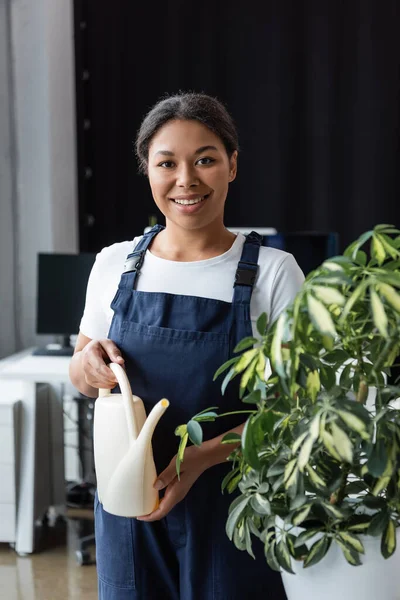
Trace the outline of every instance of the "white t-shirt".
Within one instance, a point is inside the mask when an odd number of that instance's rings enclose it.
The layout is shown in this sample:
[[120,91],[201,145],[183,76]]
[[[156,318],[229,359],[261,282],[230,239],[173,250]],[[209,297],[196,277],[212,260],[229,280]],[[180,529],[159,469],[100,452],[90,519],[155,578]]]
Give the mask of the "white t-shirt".
[[[223,254],[206,260],[187,262],[171,261],[155,256],[148,249],[140,274],[136,280],[136,289],[140,291],[169,293],[173,294],[197,296],[231,302],[233,297],[235,273],[240,259],[245,237],[239,232],[231,248]],[[92,339],[107,338],[113,315],[110,305],[116,293],[127,255],[133,251],[142,237],[138,237],[131,241],[116,243],[103,249],[97,256],[88,281],[85,308],[79,330],[86,336]],[[257,338],[256,322],[261,313],[266,312],[270,324],[276,319],[284,308],[292,301],[304,280],[304,276],[293,256],[283,251],[268,247],[261,247],[258,260],[259,270],[252,294],[250,308],[253,333]]]

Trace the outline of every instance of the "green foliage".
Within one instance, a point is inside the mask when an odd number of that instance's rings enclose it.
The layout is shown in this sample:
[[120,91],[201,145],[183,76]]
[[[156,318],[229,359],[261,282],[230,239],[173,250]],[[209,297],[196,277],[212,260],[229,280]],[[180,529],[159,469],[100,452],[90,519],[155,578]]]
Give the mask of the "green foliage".
[[[238,492],[227,517],[226,532],[236,546],[252,554],[252,536],[264,543],[266,560],[272,569],[292,572],[292,560],[302,560],[304,567],[310,567],[323,559],[332,543],[338,544],[349,564],[356,566],[362,563],[364,549],[361,534],[380,537],[382,555],[388,559],[396,550],[396,530],[400,523],[400,412],[392,404],[400,395],[400,388],[387,384],[387,375],[400,353],[400,231],[391,225],[378,225],[350,245],[342,255],[330,258],[308,276],[291,306],[272,324],[268,324],[266,315],[261,315],[257,323],[259,338],[246,338],[234,349],[237,355],[218,369],[215,378],[220,377],[223,392],[234,378],[240,377],[239,394],[246,407],[250,408],[242,435],[228,434],[223,443],[235,445],[231,455],[232,469],[221,484],[224,492]],[[201,443],[201,422],[218,418],[213,407],[194,417],[189,424],[176,429],[181,441],[178,456],[181,463],[188,436],[195,443]],[[272,375],[266,380],[265,367],[267,359],[272,365]]]

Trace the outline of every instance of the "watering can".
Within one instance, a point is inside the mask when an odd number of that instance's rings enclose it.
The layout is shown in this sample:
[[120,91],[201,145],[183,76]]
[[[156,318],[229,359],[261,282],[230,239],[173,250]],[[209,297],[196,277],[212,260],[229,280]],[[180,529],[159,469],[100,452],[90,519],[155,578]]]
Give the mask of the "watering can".
[[152,448],[152,438],[155,427],[169,405],[168,399],[161,399],[153,408],[147,418],[143,402],[139,397],[133,395],[124,369],[116,363],[110,363],[109,367],[114,372],[121,390],[121,394],[111,394],[111,390],[100,389],[98,398],[95,403],[94,414],[94,458],[97,482],[98,497],[105,511],[118,516],[133,517],[147,515],[157,508],[159,503],[159,493],[153,486],[157,477]]

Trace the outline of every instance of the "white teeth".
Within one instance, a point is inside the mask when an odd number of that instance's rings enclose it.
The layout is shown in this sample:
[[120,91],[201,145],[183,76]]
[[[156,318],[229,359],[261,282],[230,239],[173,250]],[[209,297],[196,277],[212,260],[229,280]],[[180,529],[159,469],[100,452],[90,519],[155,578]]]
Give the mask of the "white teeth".
[[177,199],[173,200],[177,203],[183,205],[192,205],[196,204],[200,202],[205,198],[203,197],[193,200],[179,199]]

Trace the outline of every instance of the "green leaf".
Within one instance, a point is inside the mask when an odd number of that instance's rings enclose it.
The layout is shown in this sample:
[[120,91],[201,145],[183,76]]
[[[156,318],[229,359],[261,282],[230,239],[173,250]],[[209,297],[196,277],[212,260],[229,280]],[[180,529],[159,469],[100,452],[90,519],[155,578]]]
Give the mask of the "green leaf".
[[269,546],[265,545],[265,554],[267,562],[270,568],[275,571],[279,572],[281,571],[279,563],[276,557],[275,550],[276,552],[276,541],[274,541],[268,545]]
[[[341,410],[336,411],[347,426],[348,425],[352,430],[362,434],[366,433],[366,426],[364,422],[359,418],[350,412]],[[366,435],[367,439],[370,436]]]
[[378,234],[377,236],[379,240],[383,246],[386,252],[390,255],[392,259],[396,260],[399,255],[399,253],[394,245],[393,246],[392,240],[390,237],[384,234]]
[[242,339],[236,346],[233,351],[235,353],[242,352],[242,351],[247,349],[252,346],[259,341],[257,338],[250,336]]
[[386,559],[393,555],[396,549],[396,528],[394,520],[390,520],[386,527],[382,537],[381,544],[381,552],[385,559]]
[[267,324],[268,320],[266,312],[263,312],[259,317],[256,324],[257,330],[260,334],[262,336],[264,336],[266,332]]
[[267,515],[271,514],[271,508],[269,500],[263,496],[259,493],[255,493],[251,499],[250,504],[254,511],[262,515]]
[[302,473],[309,460],[312,449],[314,442],[314,440],[310,435],[305,441],[302,446],[298,457],[298,461],[297,463],[299,469]]
[[382,439],[378,439],[372,450],[367,463],[368,471],[372,476],[376,477],[380,477],[384,472],[387,465],[388,458],[387,455],[385,443]]
[[357,288],[355,289],[350,297],[346,303],[344,307],[341,315],[339,321],[340,324],[343,325],[355,303],[360,299],[365,292],[367,284],[363,282],[363,283],[359,284]]
[[360,560],[359,553],[354,550],[350,548],[345,544],[341,540],[339,537],[335,537],[337,543],[341,548],[344,556],[346,560],[350,565],[355,566],[359,566],[362,564]]
[[332,504],[325,502],[321,502],[321,505],[329,516],[333,517],[338,520],[343,520],[344,516],[342,512]]
[[332,364],[342,363],[350,358],[350,355],[344,350],[342,349],[338,349],[331,352],[330,352],[323,357],[323,361]]
[[321,433],[321,438],[324,445],[330,455],[338,461],[341,462],[341,458],[336,449],[334,442],[333,437],[328,431],[324,430]]
[[400,295],[395,291],[393,287],[385,283],[379,283],[379,290],[383,295],[389,304],[400,314]]
[[357,536],[345,531],[339,531],[338,534],[344,543],[356,551],[360,553],[364,553],[364,547],[362,543],[358,537]]
[[221,484],[221,491],[223,492],[227,486],[230,481],[232,480],[239,474],[241,479],[240,469],[239,467],[235,467],[225,475]]
[[353,368],[351,364],[347,364],[341,373],[339,382],[341,387],[350,388],[351,384],[351,376],[352,368]]
[[218,417],[218,414],[214,412],[210,411],[211,412],[206,412],[201,414],[201,415],[193,417],[193,421],[194,420],[198,422],[211,422],[216,420],[214,419]]
[[353,447],[350,439],[347,435],[342,429],[337,426],[335,422],[331,422],[331,427],[332,435],[335,448],[343,460],[349,463],[351,463],[353,459]]
[[321,387],[320,377],[318,371],[316,370],[314,371],[310,371],[307,376],[307,380],[306,384],[307,392],[313,403],[316,399]]
[[187,430],[187,426],[186,424],[178,426],[175,430],[175,435],[178,436],[182,437],[186,434]]
[[283,474],[285,470],[286,464],[283,459],[280,458],[275,462],[269,468],[267,472],[267,476],[268,478]]
[[326,487],[326,483],[316,472],[312,467],[308,465],[306,468],[310,480],[313,485],[320,489],[325,489]]
[[188,433],[186,433],[181,439],[178,450],[176,460],[176,470],[178,478],[179,481],[180,479],[180,466],[184,459],[184,453],[189,437]]
[[221,441],[221,444],[228,444],[241,442],[241,435],[237,433],[233,432],[228,432],[230,433],[225,434]]
[[356,254],[354,258],[355,262],[363,266],[366,266],[367,260],[367,255],[364,251],[360,250],[356,253]]
[[221,388],[221,392],[223,396],[229,383],[234,377],[236,374],[234,368],[231,368],[227,374],[226,375],[222,383]]
[[296,439],[292,446],[292,453],[295,454],[296,454],[301,445],[305,439],[309,434],[308,431],[305,431]]
[[228,518],[226,524],[226,531],[228,538],[232,541],[234,531],[240,518],[250,499],[249,497],[244,497],[240,496],[234,500],[230,506]]
[[383,304],[375,290],[371,285],[370,289],[371,301],[371,305],[373,317],[375,325],[382,336],[386,338],[388,337],[388,333],[387,329],[388,321]]
[[259,469],[259,460],[256,446],[254,442],[253,434],[252,430],[253,426],[253,419],[250,417],[246,422],[243,430],[242,437],[242,446],[243,456],[245,460],[249,465],[255,469]]
[[[335,368],[326,366],[321,366],[320,371],[320,375],[321,383],[325,389],[329,391],[335,386],[336,382],[336,372]],[[331,337],[330,339],[333,341]]]
[[296,526],[300,525],[308,516],[312,507],[312,503],[302,507],[294,512],[291,518],[291,522]]
[[327,553],[329,549],[331,544],[331,540],[326,536],[314,543],[309,552],[305,560],[304,559],[303,567],[306,568],[316,564],[317,563],[322,560]]
[[200,446],[202,442],[203,438],[203,434],[202,429],[200,425],[197,421],[191,420],[190,420],[187,425],[187,429],[189,437],[193,444],[197,445],[195,446]]
[[322,531],[320,528],[311,528],[313,529],[306,530],[302,532],[298,535],[296,540],[294,543],[295,548],[299,547],[306,543],[307,541],[311,540],[314,536]]
[[259,349],[255,348],[252,349],[247,351],[242,354],[239,360],[234,367],[234,372],[239,373],[245,370],[250,364],[253,360],[255,356],[259,353]]
[[277,559],[281,567],[286,571],[294,575],[291,565],[291,559],[289,551],[287,546],[283,538],[279,542],[276,547],[276,553]]
[[330,314],[324,305],[310,294],[308,294],[307,299],[308,309],[309,315],[313,323],[316,328],[321,334],[330,336],[335,338],[336,334],[335,327]]
[[385,509],[374,515],[371,521],[367,531],[368,535],[375,536],[380,536],[386,528],[388,524],[389,520],[389,516],[388,511]]
[[287,463],[284,470],[284,481],[285,483],[289,480],[293,473],[296,469],[297,458],[294,458]]
[[400,287],[400,273],[394,273],[396,272],[391,273],[387,272],[382,275],[379,276],[379,280],[387,283],[394,286],[399,287]]
[[221,365],[215,373],[213,377],[213,381],[215,381],[218,377],[221,374],[230,366],[233,364],[234,364],[239,361],[240,357],[235,357],[227,361],[222,365]]
[[286,378],[283,361],[282,352],[282,342],[285,324],[286,324],[286,317],[285,313],[281,313],[277,320],[272,342],[271,347],[271,360],[273,367],[278,374],[282,378]]
[[311,288],[319,300],[328,305],[335,304],[341,306],[345,305],[345,298],[341,292],[336,289],[332,287],[324,286],[320,286],[316,285]]
[[243,397],[242,402],[250,404],[259,404],[261,401],[261,390],[257,389],[258,390],[254,390],[249,394]]
[[385,260],[386,256],[386,254],[385,249],[382,243],[378,237],[374,235],[373,239],[372,240],[372,247],[371,249],[372,255],[377,261],[379,265],[382,265]]
[[240,384],[239,393],[240,398],[242,398],[244,394],[248,384],[250,380],[253,376],[255,372],[256,365],[258,361],[258,356],[255,356],[243,374],[241,378]]
[[395,227],[395,225],[389,224],[379,224],[374,227],[374,231],[379,232],[386,229],[394,229],[394,233],[395,231],[397,234],[398,230]]

